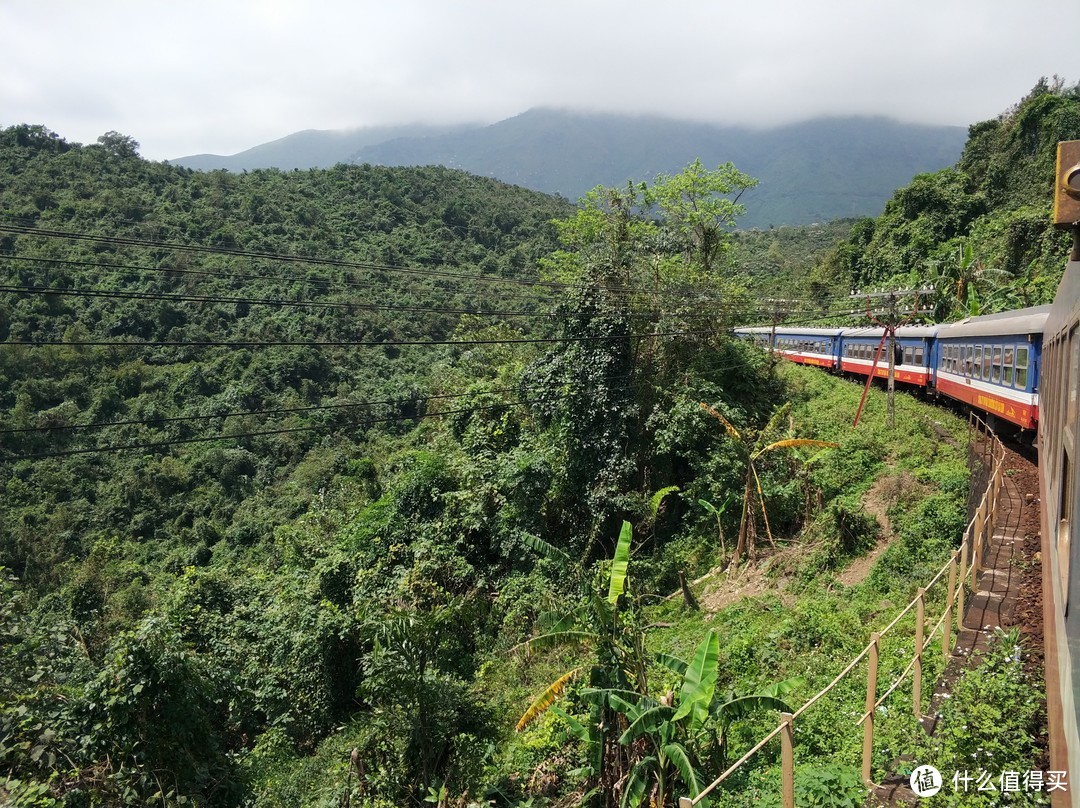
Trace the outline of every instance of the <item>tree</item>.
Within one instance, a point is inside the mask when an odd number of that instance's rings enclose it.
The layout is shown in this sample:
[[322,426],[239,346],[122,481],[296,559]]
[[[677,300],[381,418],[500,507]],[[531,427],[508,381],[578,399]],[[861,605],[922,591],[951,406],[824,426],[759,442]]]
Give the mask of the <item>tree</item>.
[[111,130],[97,139],[97,144],[111,154],[123,158],[133,158],[139,156],[138,151],[140,145],[133,137]]
[[757,185],[757,180],[738,170],[729,161],[710,171],[697,159],[677,175],[659,174],[644,198],[648,203],[658,205],[666,224],[682,239],[685,263],[697,263],[704,272],[711,272],[720,256],[730,246],[728,229],[734,227],[736,218],[746,211],[739,201],[744,191]]

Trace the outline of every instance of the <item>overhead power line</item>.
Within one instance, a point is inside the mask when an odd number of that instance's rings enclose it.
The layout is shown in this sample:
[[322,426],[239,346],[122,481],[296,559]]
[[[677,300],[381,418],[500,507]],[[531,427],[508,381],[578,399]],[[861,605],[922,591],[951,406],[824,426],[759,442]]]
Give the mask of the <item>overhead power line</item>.
[[401,347],[410,346],[540,344],[617,341],[622,340],[698,336],[714,336],[714,331],[673,331],[664,332],[553,338],[434,340],[238,340],[229,341],[209,340],[151,340],[134,342],[90,340],[56,340],[10,341],[0,342],[0,347],[20,346],[25,347],[96,347],[129,348],[160,347],[224,347],[251,348],[288,346],[293,347]]
[[[612,316],[611,312],[593,313],[486,309],[480,308],[458,309],[422,306],[339,301],[295,300],[279,298],[260,298],[149,292],[131,292],[104,289],[0,284],[0,293],[52,295],[90,299],[95,298],[237,305],[262,305],[295,308],[310,308],[347,311],[378,311],[497,317],[523,317],[557,319]],[[698,313],[647,311],[630,311],[621,315],[633,318],[654,318],[668,314],[680,316],[684,319],[707,319],[719,316],[724,312],[712,310]]]
[[[460,280],[501,283],[561,290],[587,288],[588,284],[570,284],[561,282],[487,276],[370,262],[276,253],[215,246],[176,243],[129,237],[100,235],[22,226],[14,226],[0,223],[0,233],[89,242],[121,246],[228,256],[372,271],[435,277]],[[621,287],[612,287],[610,291],[620,291]]]
[[[166,448],[170,446],[296,433],[338,429],[348,426],[362,428],[381,423],[422,420],[427,418],[488,411],[567,399],[585,391],[579,388],[573,393],[547,396],[473,407],[461,408],[432,412],[361,419],[346,425],[337,424],[333,425],[323,424],[299,427],[289,427],[165,440],[118,444],[108,444],[91,447],[18,455],[0,456],[0,462],[43,459],[122,451]],[[493,391],[477,391],[471,394],[437,395],[425,399],[449,398],[467,395],[487,394]],[[617,390],[627,390],[635,384],[628,377],[622,377],[626,382],[611,389]]]

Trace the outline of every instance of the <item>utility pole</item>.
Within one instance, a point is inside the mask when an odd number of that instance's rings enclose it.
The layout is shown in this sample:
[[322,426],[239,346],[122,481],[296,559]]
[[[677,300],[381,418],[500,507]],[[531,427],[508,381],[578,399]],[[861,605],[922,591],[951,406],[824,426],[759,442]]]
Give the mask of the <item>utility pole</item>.
[[[882,348],[886,348],[888,352],[887,397],[887,425],[889,429],[895,428],[895,382],[897,349],[896,332],[897,328],[907,323],[916,315],[924,313],[924,309],[919,303],[919,295],[931,295],[934,290],[928,286],[917,290],[909,289],[886,292],[861,293],[857,291],[852,292],[852,298],[864,296],[866,300],[866,318],[882,327],[883,332],[855,419],[855,425],[857,426],[869,388],[876,374]],[[872,311],[870,301],[874,298],[887,298],[888,305],[886,310],[878,308]],[[905,311],[901,312],[898,303],[898,298],[914,296],[914,305],[905,307]]]
[[887,388],[887,427],[891,430],[895,428],[895,370],[897,317],[896,302],[896,292],[889,294],[889,316],[887,328],[889,358]]

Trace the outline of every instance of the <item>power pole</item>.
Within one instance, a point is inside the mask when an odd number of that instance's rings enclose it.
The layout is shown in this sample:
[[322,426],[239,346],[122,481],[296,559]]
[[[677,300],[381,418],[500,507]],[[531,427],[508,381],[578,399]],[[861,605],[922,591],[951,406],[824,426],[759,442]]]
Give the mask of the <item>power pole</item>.
[[896,292],[889,294],[889,317],[887,326],[889,358],[887,388],[887,427],[891,430],[895,428],[895,370],[897,317],[896,302]]
[[[907,323],[915,316],[925,312],[919,303],[919,296],[932,294],[933,288],[925,287],[917,290],[911,289],[868,293],[852,292],[852,297],[866,297],[866,318],[883,328],[883,333],[873,365],[868,376],[866,387],[855,420],[856,427],[871,383],[876,374],[881,348],[887,346],[888,354],[887,395],[887,426],[891,429],[895,428],[895,379],[897,346],[895,329]],[[877,308],[871,311],[871,299],[887,298],[888,304],[887,309]],[[914,303],[901,312],[898,305],[898,298],[914,296]]]

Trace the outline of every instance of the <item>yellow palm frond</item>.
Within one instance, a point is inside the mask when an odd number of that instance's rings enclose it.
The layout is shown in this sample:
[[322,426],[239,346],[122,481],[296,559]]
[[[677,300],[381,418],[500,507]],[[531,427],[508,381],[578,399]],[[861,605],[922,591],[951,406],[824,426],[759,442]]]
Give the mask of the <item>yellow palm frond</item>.
[[725,418],[722,414],[712,407],[701,401],[700,407],[706,412],[717,419],[723,424],[728,435],[736,440],[742,440],[739,433],[729,420]]
[[812,446],[822,448],[838,448],[839,444],[834,442],[806,439],[787,439],[775,442],[764,447],[755,454],[755,458],[766,452],[778,449],[789,448],[795,448],[805,446]]
[[516,724],[515,731],[521,732],[527,725],[540,716],[548,709],[561,694],[572,679],[581,669],[577,668],[567,672],[549,686],[528,708]]

